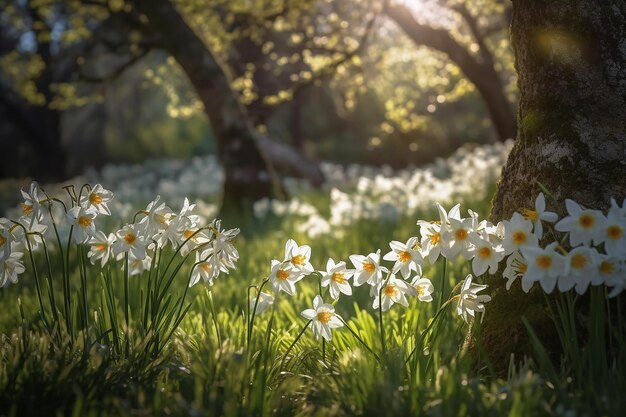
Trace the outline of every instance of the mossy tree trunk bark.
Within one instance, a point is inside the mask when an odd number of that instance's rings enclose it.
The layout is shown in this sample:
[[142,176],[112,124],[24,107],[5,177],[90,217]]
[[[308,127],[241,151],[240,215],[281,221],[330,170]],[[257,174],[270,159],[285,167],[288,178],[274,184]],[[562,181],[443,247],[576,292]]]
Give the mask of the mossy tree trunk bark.
[[[564,216],[564,199],[570,198],[589,208],[608,209],[611,196],[622,202],[626,194],[626,3],[622,0],[565,0],[555,1],[533,0],[514,0],[511,32],[519,81],[520,96],[517,139],[504,170],[494,198],[490,217],[493,222],[509,218],[513,212],[525,207],[532,207],[539,190],[538,182],[546,186],[554,195],[558,204],[548,202],[548,208]],[[509,292],[504,289],[505,279],[497,275],[489,279],[494,298],[487,309],[481,331],[482,343],[497,370],[505,371],[512,352],[518,357],[531,352],[526,331],[520,317],[526,316],[549,351],[558,355],[560,346],[547,314],[543,295],[537,289],[526,295],[515,283]]]

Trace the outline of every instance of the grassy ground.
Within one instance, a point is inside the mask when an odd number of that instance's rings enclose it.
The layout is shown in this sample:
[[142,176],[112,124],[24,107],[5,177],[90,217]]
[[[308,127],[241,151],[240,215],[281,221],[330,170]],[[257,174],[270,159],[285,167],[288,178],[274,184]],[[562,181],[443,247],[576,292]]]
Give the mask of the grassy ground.
[[[235,242],[241,256],[235,272],[221,276],[213,286],[195,285],[186,297],[193,305],[168,344],[157,351],[146,346],[148,338],[141,328],[141,284],[146,276],[130,277],[131,330],[121,351],[114,350],[109,336],[94,340],[94,336],[61,337],[53,331],[51,336],[42,326],[31,275],[22,275],[20,283],[0,291],[0,329],[3,334],[0,348],[0,414],[17,416],[36,415],[180,415],[209,416],[287,415],[310,416],[342,415],[393,416],[421,415],[434,416],[468,416],[620,415],[626,384],[626,364],[622,354],[608,369],[595,369],[587,350],[579,349],[583,369],[572,379],[571,367],[553,368],[541,354],[512,366],[506,379],[489,373],[487,357],[471,358],[461,349],[468,329],[452,305],[433,323],[437,308],[469,271],[468,264],[448,264],[444,276],[441,262],[424,270],[435,286],[434,302],[426,304],[413,299],[408,309],[397,305],[383,316],[386,353],[381,343],[377,312],[365,287],[355,288],[354,297],[340,299],[336,309],[363,342],[345,328],[334,330],[332,342],[321,344],[308,329],[294,342],[307,322],[299,313],[310,306],[318,290],[318,279],[310,275],[298,284],[296,296],[278,295],[274,307],[256,316],[248,344],[247,295],[249,284],[259,284],[269,273],[271,259],[282,258],[285,241],[290,237],[313,248],[312,264],[322,270],[328,257],[347,261],[350,254],[387,250],[390,239],[403,241],[417,233],[414,217],[391,223],[362,222],[346,229],[341,236],[323,236],[312,239],[295,233],[295,219],[270,219],[260,224],[250,217],[241,221],[242,234]],[[98,270],[89,268],[88,304],[95,305],[104,297]],[[189,264],[178,273],[168,293],[184,293]],[[466,201],[464,206],[485,215],[489,203]],[[120,271],[113,272],[117,300],[124,298]],[[72,284],[79,288],[78,265],[71,261]],[[584,382],[594,375],[602,379],[597,387],[588,387]],[[424,213],[421,218],[434,219],[434,213]],[[118,316],[123,317],[122,306],[117,304]],[[323,198],[314,202],[323,207]]]

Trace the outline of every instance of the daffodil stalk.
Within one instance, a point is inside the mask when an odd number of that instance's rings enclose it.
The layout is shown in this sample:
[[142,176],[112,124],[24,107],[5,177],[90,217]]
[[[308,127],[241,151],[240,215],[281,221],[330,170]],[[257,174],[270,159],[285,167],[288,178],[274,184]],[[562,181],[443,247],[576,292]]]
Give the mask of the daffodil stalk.
[[382,292],[390,279],[392,274],[393,273],[389,272],[385,280],[382,284],[378,291],[378,296],[380,301],[378,307],[379,318],[380,336],[381,346],[383,356],[386,354],[386,350],[385,333],[383,322],[382,305]]
[[365,347],[367,351],[371,353],[380,365],[380,359],[379,357],[370,347],[349,325],[342,317],[338,316],[339,320],[340,319],[344,325],[359,342]]
[[269,277],[262,281],[262,282],[258,288],[254,285],[248,286],[248,301],[250,298],[250,290],[253,288],[257,288],[257,293],[255,299],[254,307],[250,313],[250,302],[247,303],[248,317],[247,342],[248,351],[250,349],[251,337],[253,328],[260,296],[263,288],[270,281]]
[[282,370],[285,362],[288,355],[307,329],[309,327],[313,320],[311,319],[309,320],[308,320],[306,324],[301,330],[297,336],[294,340],[290,345],[283,355],[279,369],[279,374]]

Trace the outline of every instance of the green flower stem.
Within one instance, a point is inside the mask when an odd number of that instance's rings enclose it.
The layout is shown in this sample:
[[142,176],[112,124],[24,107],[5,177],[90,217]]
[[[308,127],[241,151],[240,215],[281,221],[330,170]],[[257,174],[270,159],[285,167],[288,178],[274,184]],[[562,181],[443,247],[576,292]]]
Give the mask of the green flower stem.
[[447,259],[444,257],[442,257],[443,263],[442,267],[441,282],[440,281],[441,289],[441,296],[439,300],[438,307],[437,309],[440,310],[442,306],[443,302],[445,298],[445,284],[447,269]]
[[[423,342],[426,336],[432,329],[434,325],[442,316],[442,314],[452,302],[457,300],[459,296],[454,296],[445,302],[437,312],[435,316],[424,331],[420,335],[420,340],[419,338],[420,343]],[[419,345],[417,339],[414,347],[405,361],[405,365],[407,364],[416,352]]]
[[261,292],[265,285],[269,282],[269,278],[266,278],[261,284],[258,288],[254,306],[252,311],[250,314],[249,307],[249,296],[250,290],[253,286],[248,287],[248,298],[247,303],[248,307],[248,324],[247,341],[247,345],[248,349],[250,348],[251,338],[254,324],[254,320],[256,315],[258,304]]
[[284,354],[279,368],[279,374],[282,370],[285,362],[288,355],[291,351],[295,345],[300,339],[306,330],[310,325],[312,323],[312,319],[308,320],[306,324],[301,330],[295,339],[290,345],[289,347]]
[[370,347],[351,327],[343,318],[337,315],[337,317],[341,320],[344,325],[361,344],[365,347],[367,351],[371,353],[379,364],[380,364],[380,359],[379,357]]

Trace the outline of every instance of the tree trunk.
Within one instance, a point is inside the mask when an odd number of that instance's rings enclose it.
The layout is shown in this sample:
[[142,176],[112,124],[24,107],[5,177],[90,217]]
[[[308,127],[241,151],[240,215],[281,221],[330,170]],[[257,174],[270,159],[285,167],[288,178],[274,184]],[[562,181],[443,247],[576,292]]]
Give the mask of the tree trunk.
[[[515,137],[516,131],[515,118],[511,106],[507,98],[499,75],[493,65],[492,59],[488,59],[481,62],[474,57],[445,30],[437,29],[418,23],[408,8],[401,4],[388,4],[385,9],[386,15],[395,22],[416,45],[429,47],[443,53],[460,68],[470,82],[473,83],[485,103],[498,137],[502,141]],[[491,53],[484,47],[480,52],[484,55]]]
[[[540,191],[538,182],[546,186],[555,196],[559,204],[547,207],[564,216],[564,199],[570,198],[587,207],[607,210],[612,196],[621,202],[626,196],[626,21],[626,4],[621,0],[608,0],[601,2],[590,0],[547,1],[513,0],[512,37],[519,80],[520,97],[517,141],[509,157],[495,195],[490,218],[494,222],[509,218],[513,212],[525,207],[533,207],[534,199]],[[493,299],[487,309],[481,331],[482,343],[496,369],[506,372],[510,354],[515,353],[517,359],[531,352],[527,335],[520,318],[526,316],[549,351],[557,354],[560,348],[557,337],[548,318],[543,297],[539,289],[525,295],[515,283],[510,291],[505,290],[502,275],[489,278]]]
[[248,206],[250,202],[261,197],[282,195],[280,184],[275,174],[275,170],[289,171],[309,179],[318,186],[324,179],[317,163],[307,159],[286,145],[275,142],[256,131],[252,125],[246,110],[239,102],[237,96],[231,88],[229,73],[218,62],[215,56],[187,24],[169,0],[135,0],[134,3],[138,11],[147,17],[149,30],[162,36],[162,46],[170,55],[174,57],[189,78],[199,98],[202,102],[218,142],[218,155],[225,173],[224,191],[222,201],[222,213],[232,213]]

